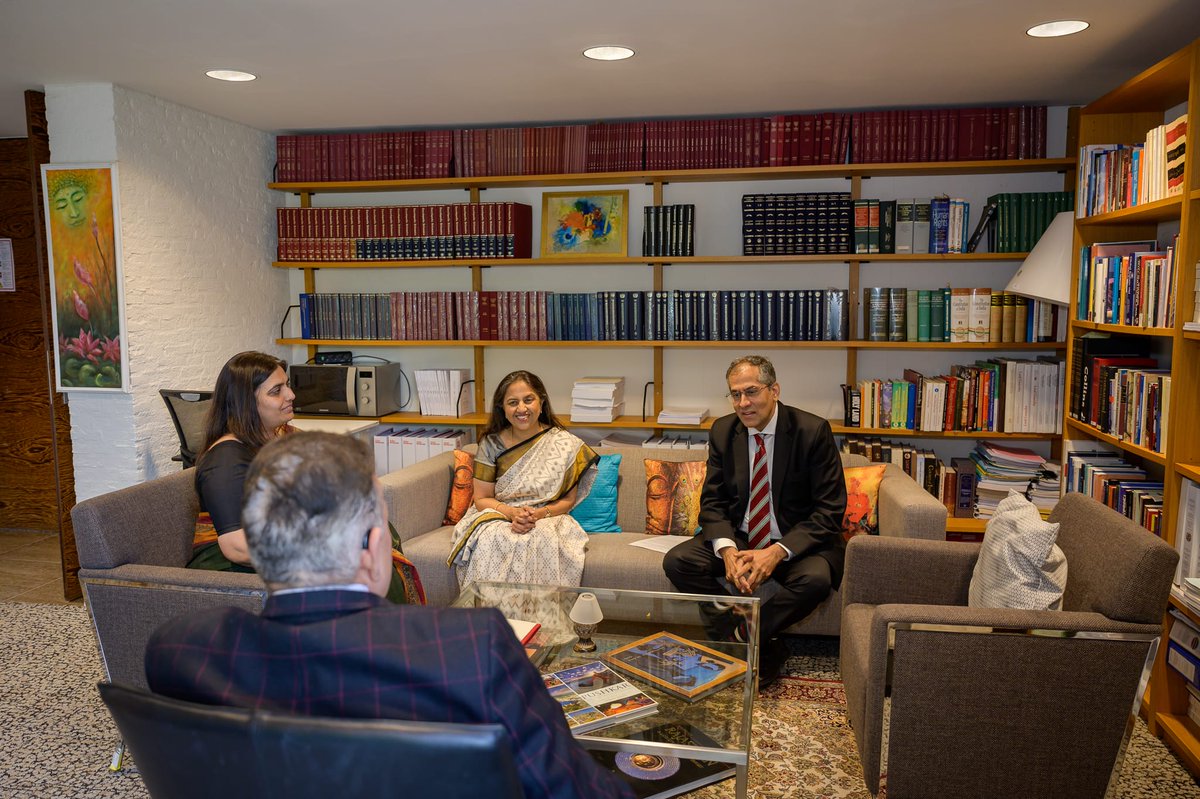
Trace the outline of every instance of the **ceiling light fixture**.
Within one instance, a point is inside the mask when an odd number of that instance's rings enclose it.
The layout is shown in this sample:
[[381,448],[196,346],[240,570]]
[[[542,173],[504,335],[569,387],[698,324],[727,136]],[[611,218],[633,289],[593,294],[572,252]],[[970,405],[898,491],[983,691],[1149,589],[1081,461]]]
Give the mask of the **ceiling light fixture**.
[[611,61],[622,60],[630,58],[635,54],[635,51],[627,47],[621,46],[595,46],[584,50],[583,55],[589,59],[607,61]]
[[223,81],[236,82],[243,82],[256,80],[257,76],[247,72],[236,70],[217,69],[210,70],[205,73],[208,77]]
[[1087,22],[1080,20],[1059,20],[1040,24],[1029,28],[1026,32],[1030,37],[1045,38],[1066,36],[1083,31],[1090,26]]

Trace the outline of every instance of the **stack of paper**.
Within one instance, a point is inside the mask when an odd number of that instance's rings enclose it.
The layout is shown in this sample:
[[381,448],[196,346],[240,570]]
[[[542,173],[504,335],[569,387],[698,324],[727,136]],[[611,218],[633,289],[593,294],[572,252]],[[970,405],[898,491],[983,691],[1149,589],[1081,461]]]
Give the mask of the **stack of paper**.
[[624,379],[620,377],[585,377],[575,381],[572,392],[571,420],[575,423],[584,422],[610,423],[618,417],[623,409],[623,395]]
[[978,476],[976,486],[977,499],[976,518],[991,518],[997,505],[1011,490],[1024,495],[1043,470],[1046,461],[1032,450],[1004,446],[984,441],[978,444],[969,457],[976,463]]
[[467,384],[469,380],[469,369],[426,369],[414,371],[421,415],[430,416],[447,416],[456,417],[474,411],[474,393],[471,386]]
[[708,413],[706,408],[672,406],[664,407],[658,416],[657,421],[662,424],[685,425],[699,425]]
[[1061,471],[1060,464],[1053,462],[1046,462],[1042,470],[1036,477],[1029,496],[1030,500],[1034,503],[1043,519],[1047,518],[1059,500],[1061,492]]

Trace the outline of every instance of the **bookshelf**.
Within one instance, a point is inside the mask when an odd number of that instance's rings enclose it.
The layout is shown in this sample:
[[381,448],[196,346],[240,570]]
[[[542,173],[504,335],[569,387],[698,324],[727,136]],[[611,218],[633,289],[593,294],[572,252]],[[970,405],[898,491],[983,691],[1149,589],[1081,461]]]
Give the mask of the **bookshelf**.
[[[1063,343],[1023,343],[873,342],[863,340],[858,319],[862,285],[900,285],[908,278],[892,276],[893,270],[913,270],[926,285],[991,285],[999,288],[1027,253],[766,255],[740,256],[740,206],[728,200],[756,192],[848,191],[852,199],[957,193],[975,197],[972,227],[987,196],[999,191],[1049,191],[1074,187],[1075,157],[1037,159],[853,164],[732,169],[654,170],[602,173],[339,182],[273,182],[269,188],[297,196],[299,206],[394,204],[394,195],[404,195],[403,203],[518,200],[539,208],[538,195],[513,190],[630,186],[630,216],[640,218],[638,204],[696,203],[700,226],[714,226],[719,214],[728,228],[715,244],[696,241],[703,254],[686,257],[629,256],[571,260],[546,258],[364,261],[275,261],[272,266],[299,274],[304,292],[345,290],[339,286],[376,286],[389,274],[395,288],[407,287],[410,276],[442,275],[458,289],[497,289],[544,275],[571,274],[588,283],[635,274],[641,289],[738,287],[745,274],[770,274],[788,286],[836,286],[849,288],[850,339],[845,341],[641,341],[317,340],[281,335],[278,344],[306,348],[310,358],[322,347],[380,352],[392,349],[403,353],[438,352],[448,359],[470,351],[476,408],[486,408],[490,388],[484,368],[499,375],[509,370],[496,363],[506,350],[527,359],[530,351],[556,358],[575,374],[611,372],[604,367],[580,366],[576,363],[607,353],[630,362],[636,357],[649,360],[647,380],[654,386],[642,421],[637,378],[627,385],[626,414],[609,424],[587,423],[578,427],[673,431],[708,429],[712,417],[695,427],[660,425],[655,420],[667,397],[680,397],[679,375],[700,360],[710,382],[718,383],[725,364],[736,354],[761,351],[773,358],[789,385],[787,401],[831,417],[840,412],[841,403],[806,403],[794,393],[797,372],[780,360],[797,353],[822,361],[822,384],[856,383],[862,377],[880,377],[900,359],[919,359],[918,367],[938,373],[949,365],[1005,353],[1025,357],[1063,351]],[[983,438],[1053,444],[1057,435],[846,428],[839,417],[831,420],[835,433],[926,439],[965,455],[961,448]],[[401,412],[380,418],[383,423],[483,426],[482,414],[447,420]],[[726,405],[685,401],[708,406],[714,416],[727,412]],[[639,250],[636,227],[631,231],[629,251]],[[724,191],[724,205],[703,195]],[[937,179],[935,191],[919,179]]]
[[[1200,249],[1200,171],[1196,167],[1196,133],[1200,131],[1200,41],[1196,41],[1081,109],[1079,120],[1079,145],[1119,143],[1130,144],[1144,142],[1147,130],[1186,113],[1189,139],[1182,194],[1124,209],[1076,219],[1075,244],[1079,247],[1100,242],[1157,238],[1160,244],[1178,231],[1175,324],[1169,328],[1152,328],[1073,321],[1068,330],[1068,380],[1074,379],[1075,341],[1094,330],[1141,342],[1171,374],[1171,397],[1163,452],[1155,452],[1114,437],[1068,416],[1064,420],[1065,446],[1096,441],[1121,450],[1129,460],[1143,465],[1151,475],[1162,475],[1164,490],[1162,536],[1174,545],[1182,478],[1200,478],[1200,430],[1193,419],[1200,390],[1200,336],[1183,331],[1183,323],[1194,318],[1193,292]],[[1164,620],[1164,640],[1159,648],[1143,710],[1152,731],[1164,739],[1194,775],[1200,776],[1200,729],[1187,718],[1188,696],[1183,677],[1166,665],[1166,633],[1169,617]],[[1079,264],[1073,273],[1071,319],[1078,318]],[[1187,612],[1173,597],[1170,605]]]

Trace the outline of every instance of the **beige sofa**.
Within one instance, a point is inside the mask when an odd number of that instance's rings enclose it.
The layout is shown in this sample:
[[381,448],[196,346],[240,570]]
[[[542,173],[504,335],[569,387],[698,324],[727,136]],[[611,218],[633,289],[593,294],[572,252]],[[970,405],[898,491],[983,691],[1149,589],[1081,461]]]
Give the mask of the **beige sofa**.
[[[618,524],[624,532],[591,534],[581,584],[590,587],[674,591],[662,570],[662,554],[629,544],[645,538],[645,459],[676,461],[705,460],[705,450],[648,449],[633,447],[604,447],[600,453],[622,453],[618,485]],[[430,605],[446,605],[459,593],[453,569],[445,565],[451,549],[451,527],[441,525],[450,490],[453,460],[448,453],[381,477],[388,500],[390,517],[402,537],[404,552],[417,565]],[[887,469],[879,494],[880,535],[944,541],[947,509],[894,464]],[[797,634],[838,635],[840,628],[841,599],[836,591],[816,612],[788,630]],[[843,454],[843,463],[848,466],[868,465],[862,456]],[[771,582],[763,590],[774,590]]]
[[[194,474],[189,469],[81,502],[71,511],[81,567],[79,576],[93,620],[106,671],[110,680],[145,686],[142,661],[149,634],[170,617],[207,607],[233,605],[259,610],[265,598],[265,588],[257,575],[184,569],[189,558],[198,503],[193,486]],[[382,478],[392,518],[404,539],[404,552],[417,562],[431,605],[446,605],[458,594],[453,571],[444,564],[450,549],[450,528],[441,525],[451,485],[452,457],[446,454]],[[582,583],[589,586],[669,591],[673,589],[661,570],[661,554],[627,545],[643,536],[637,532],[592,535]],[[883,535],[943,540],[946,510],[895,467],[889,467],[880,492],[880,516]],[[624,530],[637,531],[644,525],[644,458],[688,460],[705,457],[703,451],[615,449],[625,455],[621,463],[618,520]],[[832,635],[839,633],[840,599],[835,595],[811,618],[793,628],[797,632]],[[856,456],[844,456],[848,464],[866,464]]]

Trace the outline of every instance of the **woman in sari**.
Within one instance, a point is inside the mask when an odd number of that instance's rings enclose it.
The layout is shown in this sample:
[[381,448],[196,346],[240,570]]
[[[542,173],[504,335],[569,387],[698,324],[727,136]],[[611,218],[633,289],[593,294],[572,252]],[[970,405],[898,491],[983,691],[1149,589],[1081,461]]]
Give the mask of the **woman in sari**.
[[479,581],[515,582],[548,585],[579,586],[582,573],[587,534],[568,512],[584,497],[595,477],[596,453],[577,437],[565,430],[553,413],[543,382],[529,371],[516,371],[503,378],[494,393],[490,418],[475,457],[474,476],[474,504],[454,528],[452,553],[447,563],[455,565],[460,586]]

